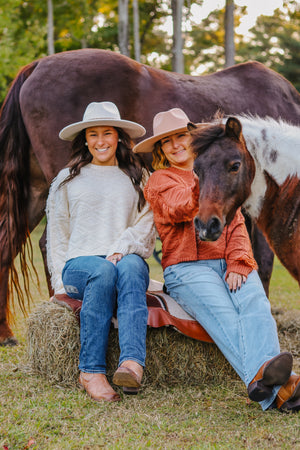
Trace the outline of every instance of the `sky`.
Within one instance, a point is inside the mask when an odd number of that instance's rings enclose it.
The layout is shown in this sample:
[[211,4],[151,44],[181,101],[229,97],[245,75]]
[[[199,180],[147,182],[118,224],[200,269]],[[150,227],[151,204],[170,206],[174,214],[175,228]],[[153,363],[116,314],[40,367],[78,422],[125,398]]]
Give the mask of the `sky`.
[[[282,6],[283,4],[283,0],[234,0],[235,5],[242,6],[247,6],[247,10],[248,14],[241,23],[240,27],[236,28],[236,32],[242,34],[247,34],[247,31],[254,25],[256,21],[256,17],[260,15],[272,15],[274,10]],[[222,9],[225,5],[225,0],[204,0],[203,5],[200,7],[197,6],[197,18],[201,19],[206,17],[212,11],[216,9]]]

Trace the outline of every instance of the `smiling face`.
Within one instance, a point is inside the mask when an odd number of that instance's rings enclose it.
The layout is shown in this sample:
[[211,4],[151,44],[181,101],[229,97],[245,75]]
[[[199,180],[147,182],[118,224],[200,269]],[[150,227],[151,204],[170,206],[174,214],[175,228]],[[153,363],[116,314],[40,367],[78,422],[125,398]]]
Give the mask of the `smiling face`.
[[190,147],[191,138],[189,133],[185,132],[181,132],[162,138],[161,141],[161,147],[171,167],[174,167],[186,170],[192,170],[194,161],[194,155]]
[[118,144],[118,138],[119,138],[117,130],[113,127],[109,126],[96,126],[87,128],[85,134],[89,152],[92,154],[93,158],[91,162],[93,164],[106,166],[110,166],[117,165],[116,152]]

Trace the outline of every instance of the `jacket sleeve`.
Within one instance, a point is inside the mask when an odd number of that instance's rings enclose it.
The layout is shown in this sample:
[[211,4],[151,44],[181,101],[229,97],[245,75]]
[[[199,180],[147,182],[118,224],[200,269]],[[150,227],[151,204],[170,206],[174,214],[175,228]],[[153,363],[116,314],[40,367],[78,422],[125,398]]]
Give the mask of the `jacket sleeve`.
[[238,209],[236,214],[227,231],[225,257],[227,265],[226,278],[229,272],[235,272],[247,276],[253,270],[257,270],[258,266],[254,258],[250,239],[246,227],[244,217],[240,209]]
[[61,172],[51,185],[46,207],[47,223],[47,261],[48,267],[51,277],[51,284],[55,293],[65,293],[62,280],[62,271],[65,264],[70,234],[70,229],[69,208],[67,194],[67,187],[66,185],[59,187],[59,185],[63,179]]
[[195,174],[191,183],[188,183],[181,179],[177,179],[170,175],[170,176],[157,170],[150,178],[144,190],[146,200],[148,201],[154,213],[155,220],[163,224],[173,224],[190,221],[194,218],[198,210],[199,186],[198,179]]
[[[137,211],[132,225],[125,230],[117,241],[113,244],[109,250],[108,255],[112,255],[114,253],[121,253],[124,255],[135,253],[145,259],[149,258],[152,254],[154,250],[157,234],[153,217],[153,213],[147,201],[140,212]],[[145,177],[145,183],[148,178]]]

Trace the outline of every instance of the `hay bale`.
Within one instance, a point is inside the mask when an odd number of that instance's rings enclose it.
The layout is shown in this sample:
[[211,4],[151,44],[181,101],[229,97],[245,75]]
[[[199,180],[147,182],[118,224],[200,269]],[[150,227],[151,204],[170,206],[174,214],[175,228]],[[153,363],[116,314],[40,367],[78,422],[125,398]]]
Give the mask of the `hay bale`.
[[[157,328],[148,328],[146,369],[144,374],[143,385],[152,386],[198,385],[202,383],[226,383],[238,378],[236,374],[219,350],[216,345],[192,339],[181,334],[170,327]],[[80,344],[78,323],[73,312],[64,306],[49,302],[44,302],[29,316],[27,331],[27,346],[28,362],[31,372],[41,375],[51,383],[67,386],[77,385],[78,375],[78,364]],[[292,351],[295,356],[299,356],[300,313],[298,317],[294,310],[290,317],[288,313],[276,313],[275,317],[278,322],[281,344],[284,350]],[[117,367],[119,355],[118,333],[116,329],[112,328],[110,333],[108,350],[107,367],[108,378],[110,379]]]
[[78,365],[80,345],[79,326],[74,313],[66,308],[50,302],[44,302],[30,315],[27,321],[27,351],[28,365],[32,372],[41,375],[47,379],[52,383],[65,385],[72,384],[78,377]]
[[[171,328],[165,327],[156,329],[148,327],[147,340],[147,351],[146,368],[143,380],[144,385],[152,385],[156,386],[185,384],[192,385],[197,385],[204,382],[223,382],[225,378],[231,379],[237,375],[215,345],[194,340],[179,333]],[[50,302],[43,302],[29,317],[27,323],[27,351],[28,365],[31,372],[42,376],[51,383],[67,386],[76,385],[78,378],[78,364],[80,344],[78,323],[73,312],[64,306]],[[112,327],[109,338],[107,365],[107,374],[110,379],[117,367],[119,354],[118,331]]]

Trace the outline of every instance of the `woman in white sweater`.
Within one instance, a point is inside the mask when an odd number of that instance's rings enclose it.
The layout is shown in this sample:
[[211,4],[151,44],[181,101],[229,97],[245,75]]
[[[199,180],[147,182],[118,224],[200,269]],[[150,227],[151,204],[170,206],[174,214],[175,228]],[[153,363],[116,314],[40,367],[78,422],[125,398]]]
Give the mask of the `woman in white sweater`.
[[69,125],[61,130],[59,138],[72,141],[72,157],[68,167],[59,172],[51,186],[47,204],[47,255],[52,285],[56,294],[65,292],[71,297],[83,301],[80,316],[80,333],[81,347],[79,361],[79,382],[95,401],[119,401],[120,397],[113,389],[106,377],[106,352],[111,321],[115,308],[117,308],[120,350],[119,367],[113,377],[114,384],[122,386],[125,393],[136,393],[141,383],[145,358],[147,319],[146,291],[149,283],[149,271],[145,261],[153,252],[156,234],[152,214],[143,196],[143,187],[149,175],[141,159],[132,153],[132,140],[145,134],[145,129],[137,123],[121,119],[116,105],[110,102],[92,103],[87,106],[82,121]]

